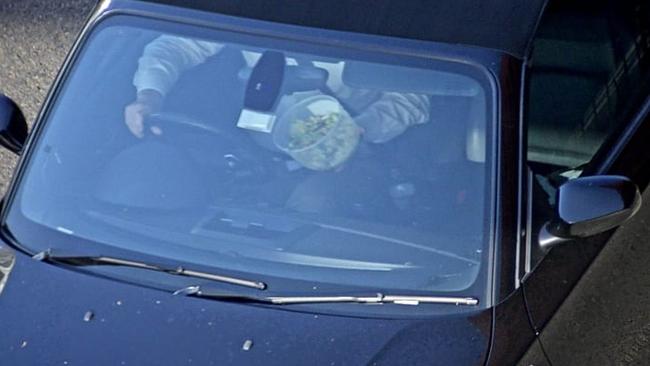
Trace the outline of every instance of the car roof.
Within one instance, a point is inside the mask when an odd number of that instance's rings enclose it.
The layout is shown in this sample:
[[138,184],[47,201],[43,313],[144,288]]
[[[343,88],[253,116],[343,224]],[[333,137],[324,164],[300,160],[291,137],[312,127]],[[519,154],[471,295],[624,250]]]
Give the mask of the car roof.
[[525,56],[539,19],[547,0],[329,0],[141,0],[144,1],[195,9],[229,15],[313,27],[422,40],[478,46],[499,50],[521,58]]

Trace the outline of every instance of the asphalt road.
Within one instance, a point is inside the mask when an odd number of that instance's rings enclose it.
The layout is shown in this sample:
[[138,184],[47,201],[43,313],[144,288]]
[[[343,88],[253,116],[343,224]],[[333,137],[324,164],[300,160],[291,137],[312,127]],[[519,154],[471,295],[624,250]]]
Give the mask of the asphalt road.
[[[69,0],[59,1],[37,0],[0,0],[0,91],[15,100],[21,107],[31,125],[62,62],[87,16],[95,4],[94,0]],[[0,149],[0,192],[4,192],[15,167],[16,157],[4,149]]]
[[[650,253],[650,192],[646,192],[644,198],[647,203],[634,219],[617,232],[613,241],[600,255],[544,332],[543,339],[554,365],[650,365]],[[61,1],[39,0],[0,0],[0,91],[10,96],[22,107],[29,122],[34,120],[49,87],[68,50],[95,2],[91,0],[65,0]],[[4,191],[14,169],[16,157],[0,148],[0,191]],[[540,350],[532,350],[521,365],[543,364]]]

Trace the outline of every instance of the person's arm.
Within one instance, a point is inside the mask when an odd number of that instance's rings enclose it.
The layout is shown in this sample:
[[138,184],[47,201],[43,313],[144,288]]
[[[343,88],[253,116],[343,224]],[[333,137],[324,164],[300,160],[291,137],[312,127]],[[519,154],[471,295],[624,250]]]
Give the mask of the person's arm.
[[145,117],[156,111],[161,106],[163,98],[176,82],[183,72],[202,63],[211,56],[217,53],[223,48],[222,44],[167,35],[163,35],[155,39],[146,46],[138,62],[138,68],[133,79],[133,83],[137,91],[137,99],[125,108],[125,122],[131,133],[138,137],[143,137],[143,124]]
[[363,136],[365,140],[374,143],[384,143],[400,135],[410,126],[424,123],[428,121],[430,117],[430,103],[428,97],[422,94],[389,92],[383,92],[378,100],[372,103],[355,118],[355,122],[364,130]]
[[163,35],[155,39],[144,48],[143,54],[138,63],[138,69],[134,76],[133,83],[138,92],[145,90],[154,90],[164,97],[184,71],[200,64],[223,48],[222,44],[167,35]]
[[414,93],[384,92],[377,90],[372,90],[347,86],[343,81],[343,73],[345,66],[345,61],[334,63],[314,62],[315,66],[325,69],[330,74],[326,84],[338,99],[345,102],[345,106],[352,112],[358,113],[354,120],[364,131],[363,136],[365,140],[374,143],[381,143],[389,141],[404,132],[409,126],[425,123],[430,119],[430,100],[426,95]]

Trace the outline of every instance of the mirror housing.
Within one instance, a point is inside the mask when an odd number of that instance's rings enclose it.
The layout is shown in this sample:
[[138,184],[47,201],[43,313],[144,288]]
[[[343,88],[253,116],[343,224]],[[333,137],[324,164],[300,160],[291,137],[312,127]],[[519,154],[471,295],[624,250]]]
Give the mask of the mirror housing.
[[628,178],[621,176],[602,176],[581,177],[564,183],[557,191],[556,208],[555,217],[542,228],[539,239],[540,246],[544,249],[548,249],[556,244],[573,239],[589,237],[617,227],[633,216],[641,206],[641,197],[637,186]]
[[21,152],[27,138],[27,134],[28,130],[25,118],[22,112],[15,102],[8,97],[0,93],[0,145],[19,155]]

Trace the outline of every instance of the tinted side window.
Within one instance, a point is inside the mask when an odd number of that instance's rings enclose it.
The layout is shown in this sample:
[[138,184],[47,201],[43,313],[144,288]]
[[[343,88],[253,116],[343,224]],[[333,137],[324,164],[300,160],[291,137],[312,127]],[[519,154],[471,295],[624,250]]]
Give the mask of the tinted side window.
[[548,220],[553,211],[556,188],[566,180],[579,176],[598,154],[607,152],[610,141],[616,139],[642,105],[650,92],[650,3],[645,0],[617,1],[551,0],[538,30],[527,71],[525,117],[528,129],[528,164],[532,171],[530,194],[532,198],[531,243],[527,246],[528,254],[527,271],[546,254],[535,245],[535,235]]
[[569,1],[563,0],[550,3],[534,42],[527,87],[528,159],[535,172],[545,176],[553,172],[576,168],[579,173],[583,164],[588,164],[605,142],[623,128],[648,94],[650,87],[650,28],[649,3],[643,0],[625,1]]

